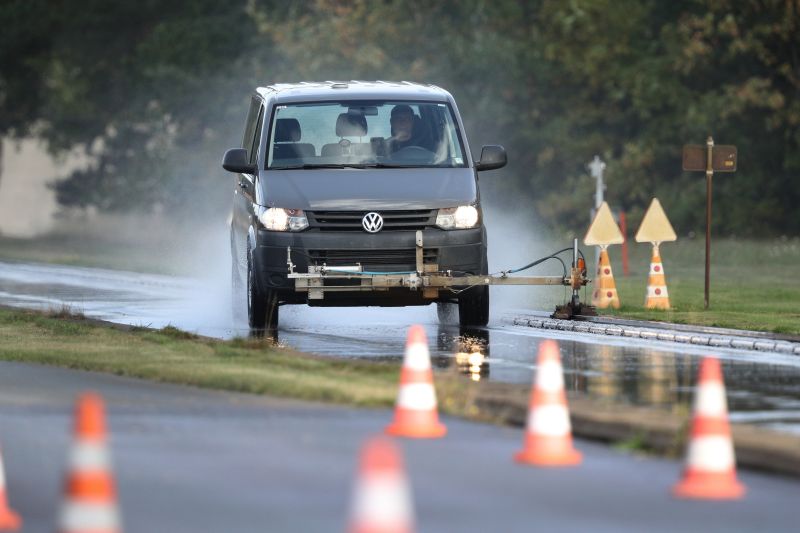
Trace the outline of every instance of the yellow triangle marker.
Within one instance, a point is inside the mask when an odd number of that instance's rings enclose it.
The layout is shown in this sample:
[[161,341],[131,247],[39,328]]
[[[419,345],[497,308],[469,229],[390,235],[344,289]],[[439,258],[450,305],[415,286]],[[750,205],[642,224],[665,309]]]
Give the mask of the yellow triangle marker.
[[653,198],[651,203],[643,218],[635,237],[636,242],[646,242],[657,243],[674,241],[678,238],[663,209],[657,198]]
[[610,209],[607,203],[603,202],[596,214],[584,238],[584,244],[588,246],[607,246],[613,244],[620,244],[624,242],[624,237],[614,219]]

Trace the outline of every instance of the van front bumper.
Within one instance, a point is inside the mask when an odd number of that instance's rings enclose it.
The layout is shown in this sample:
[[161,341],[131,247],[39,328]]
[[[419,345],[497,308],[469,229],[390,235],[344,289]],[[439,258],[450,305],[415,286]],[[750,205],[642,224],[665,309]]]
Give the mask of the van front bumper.
[[[291,246],[291,259],[296,273],[307,273],[309,265],[346,266],[361,265],[364,271],[383,272],[406,272],[415,270],[416,231],[387,231],[374,234],[359,232],[331,232],[311,231],[294,233],[259,230],[253,256],[254,266],[259,285],[278,292],[280,301],[288,303],[305,303],[307,294],[295,292],[293,280],[288,279],[287,249]],[[448,231],[432,228],[423,230],[424,263],[437,265],[439,271],[451,271],[455,274],[486,274],[488,270],[485,227]],[[308,302],[317,305],[379,305],[383,306],[427,304],[434,300],[422,298],[421,292],[404,289],[371,292],[342,292],[326,294],[325,300]],[[451,299],[449,295],[441,299]]]

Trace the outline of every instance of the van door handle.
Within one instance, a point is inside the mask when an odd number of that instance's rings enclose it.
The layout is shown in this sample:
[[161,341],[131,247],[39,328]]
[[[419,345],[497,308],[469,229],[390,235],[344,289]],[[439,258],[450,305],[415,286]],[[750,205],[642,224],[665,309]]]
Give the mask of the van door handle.
[[248,188],[248,184],[244,182],[240,182],[239,185],[239,187],[243,190],[247,190]]

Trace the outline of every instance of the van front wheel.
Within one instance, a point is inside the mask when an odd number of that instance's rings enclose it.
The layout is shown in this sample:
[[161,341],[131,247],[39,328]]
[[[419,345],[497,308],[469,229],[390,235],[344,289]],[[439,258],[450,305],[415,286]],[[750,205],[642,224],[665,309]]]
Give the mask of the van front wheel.
[[277,294],[273,289],[262,290],[259,286],[249,252],[248,255],[247,290],[248,323],[251,330],[260,331],[267,329],[272,330],[276,330],[278,326],[278,312],[279,308],[278,303]]

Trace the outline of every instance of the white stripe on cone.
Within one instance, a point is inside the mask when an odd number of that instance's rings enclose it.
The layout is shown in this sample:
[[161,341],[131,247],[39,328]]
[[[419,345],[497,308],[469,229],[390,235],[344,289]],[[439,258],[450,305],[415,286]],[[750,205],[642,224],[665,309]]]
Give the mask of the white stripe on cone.
[[564,386],[562,367],[557,361],[548,361],[538,367],[536,371],[536,383],[535,385],[537,389],[552,392],[562,390]]
[[406,348],[403,365],[405,367],[414,370],[426,370],[431,368],[428,346],[422,343],[413,343]]
[[409,488],[404,478],[396,474],[368,474],[356,487],[352,517],[354,524],[368,524],[374,526],[392,526],[396,528],[399,524],[406,524],[410,526],[412,514],[412,508]]
[[[663,298],[668,296],[667,286],[663,285],[657,286],[652,285],[648,285],[647,290],[647,298]],[[656,289],[660,289],[660,293],[656,294]]]
[[568,411],[564,405],[547,405],[530,410],[527,421],[528,433],[546,436],[559,437],[567,435],[571,432],[571,428]]
[[69,463],[71,470],[105,470],[110,468],[110,460],[108,451],[105,445],[97,442],[77,441],[73,446],[70,451]]
[[726,472],[735,468],[735,459],[733,447],[729,438],[721,436],[704,436],[693,438],[690,443],[687,458],[687,465],[691,468],[703,471]]
[[695,414],[709,417],[716,417],[718,418],[727,416],[727,406],[724,387],[721,383],[715,382],[709,382],[698,385],[694,403],[694,410]]
[[397,402],[397,407],[413,410],[434,410],[437,406],[437,402],[434,387],[429,383],[413,383],[409,384],[401,385],[399,390]]
[[60,521],[60,531],[65,532],[104,531],[114,531],[119,529],[120,525],[119,516],[116,507],[109,504],[96,504],[68,501],[62,506]]
[[[663,275],[664,271],[662,263],[651,263],[650,266],[650,275],[659,275],[659,274]],[[657,265],[659,268],[657,271],[656,268]]]

